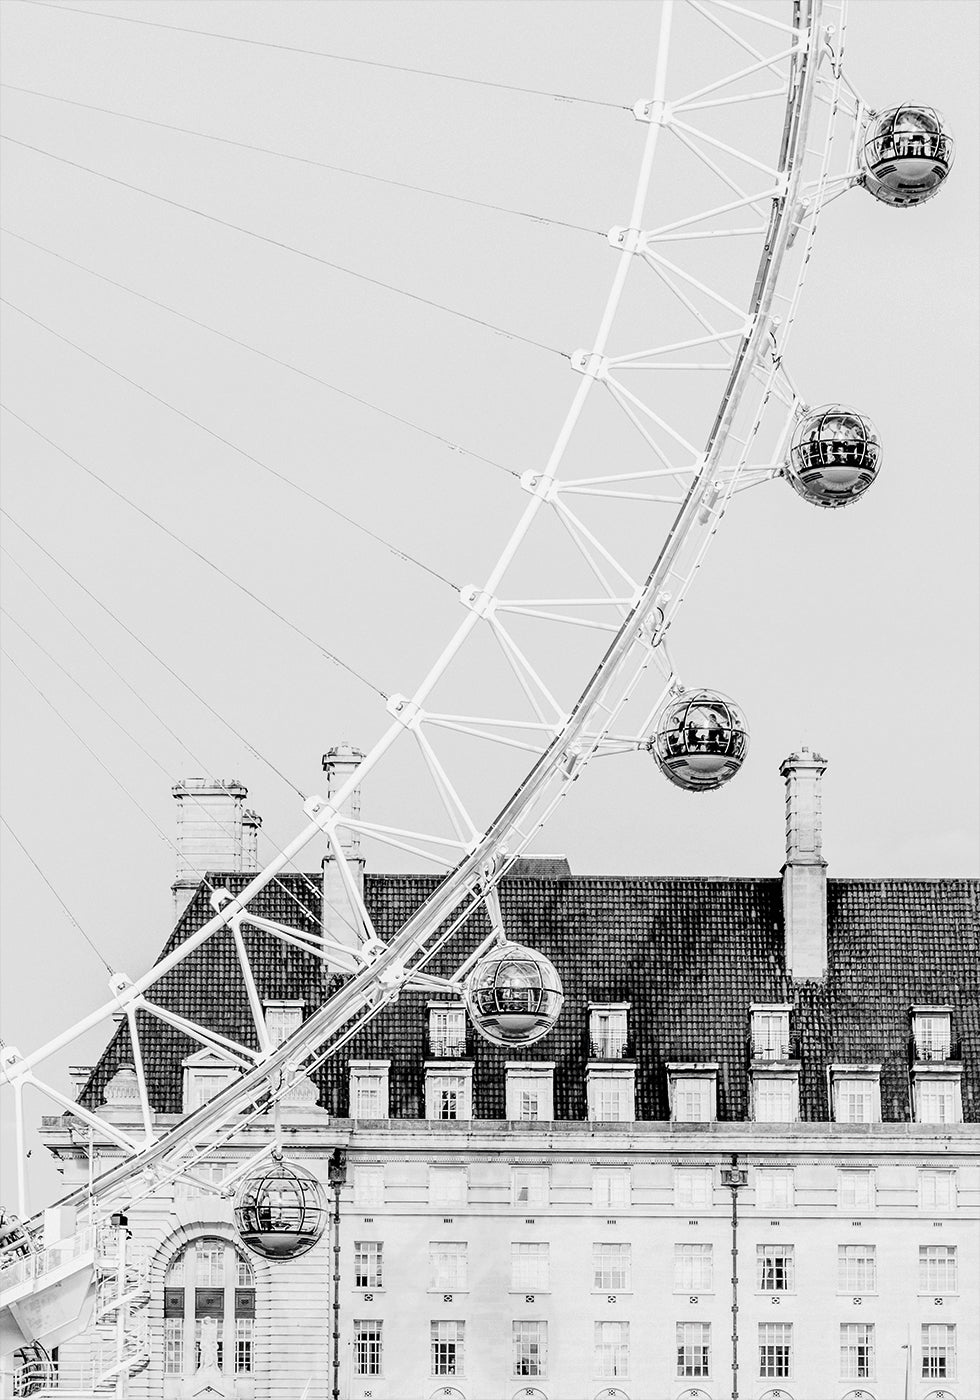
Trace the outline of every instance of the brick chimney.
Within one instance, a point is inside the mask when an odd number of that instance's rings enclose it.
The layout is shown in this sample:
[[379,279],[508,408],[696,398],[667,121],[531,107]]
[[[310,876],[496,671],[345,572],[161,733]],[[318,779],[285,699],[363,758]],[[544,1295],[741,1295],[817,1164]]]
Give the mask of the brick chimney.
[[259,819],[250,814],[248,825],[244,808],[247,788],[235,779],[188,778],[177,783],[171,790],[178,805],[177,828],[178,859],[176,879],[173,887],[176,918],[180,917],[207,871],[238,871],[256,868],[257,855],[255,849]]
[[827,970],[827,864],[822,855],[821,778],[828,764],[824,758],[804,747],[801,752],[791,754],[779,767],[786,784],[786,861],[782,870],[786,968],[794,978],[824,978]]
[[245,809],[242,820],[243,836],[242,869],[246,871],[258,871],[261,867],[258,855],[258,835],[262,822],[261,818],[253,809]]
[[[322,863],[323,879],[323,904],[322,923],[324,936],[347,946],[357,946],[359,940],[354,930],[358,922],[350,903],[349,895],[342,880],[337,859],[329,847]],[[335,795],[347,781],[364,756],[362,751],[343,741],[323,755],[322,766],[327,778],[327,800],[332,803]],[[359,892],[363,896],[364,859],[361,855],[359,833],[341,825],[337,830],[343,853]],[[340,811],[356,820],[360,815],[360,788],[355,788],[342,806]]]

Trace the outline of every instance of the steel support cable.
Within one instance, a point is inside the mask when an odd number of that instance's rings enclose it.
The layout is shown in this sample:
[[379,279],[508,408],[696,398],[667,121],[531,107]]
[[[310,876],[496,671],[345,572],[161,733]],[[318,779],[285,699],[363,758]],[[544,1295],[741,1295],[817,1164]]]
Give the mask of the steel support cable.
[[494,333],[569,360],[569,354],[555,347],[495,324],[473,315],[317,255],[176,200],[54,153],[42,148],[6,135],[0,135],[0,139],[130,190],[242,234],[265,244],[293,254],[335,271],[489,330]]
[[411,429],[441,444],[453,452],[467,456],[492,467],[519,481],[521,474],[509,467],[329,382],[296,365],[292,364],[172,307],[165,303],[107,276],[6,227],[0,227],[0,232],[21,242],[136,298],[306,379],[344,398]]
[[616,110],[632,110],[623,104],[461,75],[452,74],[392,63],[241,36],[167,24],[131,16],[94,11],[66,4],[52,4],[45,0],[24,0],[39,7],[80,14],[105,20],[114,20],[164,30],[332,60],[340,62],[471,85],[541,97],[562,102],[596,106]]
[[[5,509],[0,506],[0,515],[11,523],[22,534],[52,563],[196,700],[237,739],[243,744],[247,751],[285,783],[303,802],[308,795],[263,754],[217,710],[191,686],[187,679],[173,668],[156,653],[142,637],[125,623],[60,561],[52,554],[13,516]],[[30,578],[25,569],[4,549],[8,556]],[[40,591],[44,591],[32,578],[31,580]]]
[[[84,686],[25,626],[4,607],[0,605],[0,614],[13,623],[44,656],[81,691],[92,704],[143,753],[146,758],[170,781],[174,780],[174,774]],[[75,628],[87,643],[106,663],[158,721],[164,725],[182,747],[186,747],[155,711],[104,657],[80,629]],[[274,885],[310,919],[316,921],[317,915],[277,878],[273,880]],[[210,813],[190,788],[186,796],[228,836],[233,836],[233,830]],[[332,902],[326,901],[353,931],[354,926]],[[188,748],[187,751],[204,773],[207,768]],[[319,892],[309,879],[303,875],[311,891],[319,897]],[[199,869],[191,867],[200,878],[205,878]]]
[[606,239],[607,233],[575,223],[464,196],[307,157],[188,128],[24,87],[0,82],[0,88],[45,100],[64,104],[105,115],[301,164],[330,172],[427,195],[527,220],[537,224],[561,227]]
[[62,909],[68,919],[99,959],[111,977],[116,972],[73,913],[26,846],[4,816],[0,813],[0,821],[25,856]]
[[459,586],[414,556],[396,546],[352,517],[341,511],[325,500],[269,465],[108,363],[6,298],[0,297],[0,302],[65,344],[197,428],[331,514],[382,546],[397,558],[422,570],[458,594]]
[[205,554],[195,548],[70,453],[1,401],[0,407],[43,441],[114,495],[142,517],[273,616],[285,626],[312,646],[324,658],[349,674],[386,701],[390,698],[386,692],[368,679],[351,665],[329,650],[247,587],[225,571]]

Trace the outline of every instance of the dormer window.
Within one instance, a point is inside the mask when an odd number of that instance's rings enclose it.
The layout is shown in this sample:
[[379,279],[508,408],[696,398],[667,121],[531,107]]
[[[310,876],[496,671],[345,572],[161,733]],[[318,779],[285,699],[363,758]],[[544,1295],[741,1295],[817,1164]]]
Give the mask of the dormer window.
[[554,1062],[525,1062],[508,1062],[505,1067],[506,1079],[506,1115],[509,1121],[550,1121],[554,1119],[553,1084]]
[[266,1026],[273,1048],[280,1045],[302,1024],[304,1003],[300,1001],[266,1001],[264,1005]]
[[425,1070],[425,1085],[426,1117],[431,1120],[446,1121],[468,1120],[472,1118],[472,1065],[460,1065],[450,1068],[443,1065],[427,1064]]
[[627,1041],[629,1004],[590,1004],[590,1059],[622,1059],[626,1052]]
[[350,1077],[349,1104],[349,1116],[354,1119],[372,1119],[387,1118],[389,1114],[388,1097],[388,1076],[390,1061],[351,1061],[349,1065]]
[[880,1080],[880,1065],[844,1065],[834,1064],[829,1069],[831,1083],[833,1116],[835,1123],[868,1123],[881,1122]]
[[710,1122],[716,1120],[716,1094],[717,1064],[678,1064],[667,1064],[668,1078],[668,1095],[672,1122]]
[[429,1003],[428,1011],[429,1051],[431,1058],[438,1059],[464,1057],[466,1052],[466,1019],[463,1007],[455,1004]]
[[951,1059],[951,1010],[945,1007],[922,1006],[912,1008],[913,1034],[916,1060],[924,1062],[933,1061],[945,1061]]
[[239,1076],[240,1068],[218,1052],[204,1049],[186,1058],[182,1063],[183,1071],[183,1113],[191,1113],[215,1097],[218,1093]]
[[768,1004],[751,1007],[751,1057],[756,1060],[785,1060],[790,1056],[790,1015],[792,1007],[786,1004]]

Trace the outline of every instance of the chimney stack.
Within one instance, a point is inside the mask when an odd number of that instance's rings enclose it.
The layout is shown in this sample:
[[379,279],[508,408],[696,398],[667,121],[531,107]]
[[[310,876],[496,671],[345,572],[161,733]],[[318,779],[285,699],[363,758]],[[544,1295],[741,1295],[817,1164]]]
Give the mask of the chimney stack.
[[779,767],[786,784],[786,862],[782,868],[785,951],[787,970],[795,978],[823,978],[827,970],[827,864],[822,855],[821,778],[828,764],[824,758],[804,747],[800,753],[791,754]]
[[185,779],[175,785],[171,791],[178,804],[177,831],[178,858],[176,879],[173,887],[176,918],[180,917],[207,871],[235,872],[255,867],[258,818],[243,811],[247,790],[238,780],[198,778]]
[[243,834],[242,869],[246,871],[258,871],[261,867],[258,855],[258,835],[262,822],[261,818],[253,809],[245,809],[242,820]]
[[[337,859],[329,845],[322,863],[323,879],[323,901],[322,924],[324,936],[347,946],[357,946],[359,940],[355,932],[359,920],[351,906],[349,894],[341,876]],[[327,799],[332,805],[335,795],[346,782],[364,757],[363,751],[345,742],[331,748],[323,757],[322,765],[327,778]],[[359,894],[363,898],[364,859],[361,854],[359,832],[340,825],[337,832],[342,852]],[[360,789],[355,787],[339,810],[356,821],[360,816]]]

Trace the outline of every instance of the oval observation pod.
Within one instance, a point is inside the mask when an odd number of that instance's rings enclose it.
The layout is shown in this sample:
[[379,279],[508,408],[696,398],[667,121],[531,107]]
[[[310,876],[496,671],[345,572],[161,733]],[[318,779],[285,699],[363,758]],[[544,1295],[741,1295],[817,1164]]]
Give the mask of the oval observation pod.
[[749,735],[743,714],[734,702],[717,692],[705,690],[687,690],[670,700],[660,714],[649,748],[660,769],[673,784],[690,791],[704,791],[716,789],[732,778],[742,765],[748,749]]
[[896,207],[917,205],[934,196],[949,174],[954,154],[954,143],[939,112],[931,107],[906,104],[873,115],[864,130],[861,157],[867,189],[880,201]]
[[882,455],[880,440],[872,420],[852,409],[841,405],[825,405],[805,413],[795,429],[786,463],[787,477],[797,493],[818,506],[830,508],[846,505],[859,498],[873,482],[878,472]]
[[553,964],[541,953],[510,940],[493,948],[479,960],[468,976],[464,991],[466,1008],[473,1023],[482,1036],[497,1045],[516,1047],[533,1044],[551,1031],[558,1019],[564,998],[561,980]]
[[311,1249],[321,1237],[327,1221],[327,1211],[320,1182],[304,1168],[275,1159],[244,1181],[237,1193],[234,1206],[235,1224],[244,1245],[250,1250],[264,1258],[278,1260],[295,1258]]

